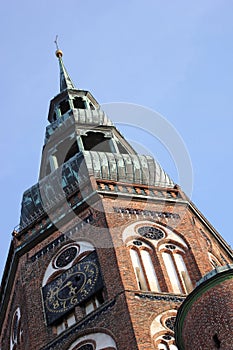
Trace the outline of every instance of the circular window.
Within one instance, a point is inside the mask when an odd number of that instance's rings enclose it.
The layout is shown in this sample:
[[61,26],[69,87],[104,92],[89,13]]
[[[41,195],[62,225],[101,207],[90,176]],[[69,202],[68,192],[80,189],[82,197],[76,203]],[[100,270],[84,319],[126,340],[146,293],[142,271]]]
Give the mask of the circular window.
[[167,319],[166,318],[165,325],[165,326],[174,332],[175,326],[175,321],[176,317],[172,316],[174,317],[171,317]]
[[161,230],[155,227],[151,226],[145,226],[138,228],[138,233],[142,236],[149,239],[158,240],[163,238],[164,236],[164,232]]
[[78,247],[76,246],[71,246],[61,252],[57,257],[55,261],[55,267],[57,268],[61,268],[65,267],[71,263],[76,257],[78,252]]

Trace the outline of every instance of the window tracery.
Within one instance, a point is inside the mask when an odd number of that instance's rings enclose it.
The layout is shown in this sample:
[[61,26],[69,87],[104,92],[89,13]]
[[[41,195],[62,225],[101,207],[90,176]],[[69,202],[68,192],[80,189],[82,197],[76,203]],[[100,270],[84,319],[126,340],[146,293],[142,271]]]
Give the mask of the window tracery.
[[164,323],[166,327],[173,331],[174,333],[175,325],[175,321],[176,317],[174,316],[167,318]]
[[184,259],[186,253],[184,247],[182,249],[179,245],[171,244],[164,244],[159,247],[159,251],[161,252],[168,276],[171,283],[172,289],[174,293],[182,293],[186,294],[192,291],[193,287]]
[[168,310],[157,316],[153,321],[151,325],[151,335],[154,347],[154,349],[159,350],[178,350],[178,349],[175,344],[174,332],[174,328],[175,320],[177,312],[176,310]]
[[219,260],[218,260],[216,256],[215,256],[211,253],[209,252],[208,254],[211,265],[214,270],[215,268],[222,265]]
[[142,226],[140,227],[139,227],[137,231],[138,231],[139,235],[140,235],[146,238],[154,240],[158,240],[164,238],[164,232],[156,227],[152,226]]
[[142,290],[157,291],[157,292],[161,291],[156,273],[153,260],[154,251],[152,247],[144,242],[140,240],[129,242],[130,251],[130,255],[135,274],[139,289]]
[[74,341],[68,349],[69,350],[117,350],[117,347],[115,342],[113,338],[109,335],[105,333],[97,332],[99,333],[91,333],[81,337]]
[[[153,291],[157,292],[166,291],[172,292],[178,294],[186,294],[192,291],[193,287],[187,266],[187,260],[186,255],[189,254],[187,245],[183,239],[176,233],[167,227],[165,229],[162,225],[146,220],[140,222],[136,222],[128,226],[123,233],[123,240],[125,240],[128,247],[136,279],[140,290]],[[159,261],[165,268],[158,269],[158,265]],[[169,280],[167,282],[167,276]]]
[[155,349],[162,350],[178,350],[177,346],[175,345],[175,341],[174,336],[169,334],[166,334],[157,339],[159,343],[156,345]]
[[92,344],[84,344],[86,345],[82,345],[82,346],[77,348],[77,350],[94,350],[94,348]]

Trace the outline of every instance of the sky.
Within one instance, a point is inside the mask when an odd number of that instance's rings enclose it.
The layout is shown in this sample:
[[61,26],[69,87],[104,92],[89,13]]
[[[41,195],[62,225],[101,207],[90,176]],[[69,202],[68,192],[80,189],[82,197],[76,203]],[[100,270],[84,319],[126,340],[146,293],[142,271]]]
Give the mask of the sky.
[[[233,87],[233,2],[225,0],[199,0],[195,1],[179,0],[171,1],[165,0],[119,0],[79,1],[81,0],[17,1],[9,0],[1,3],[0,20],[1,42],[0,71],[1,85],[1,107],[0,162],[1,166],[0,179],[1,192],[0,213],[0,276],[3,269],[7,255],[13,229],[19,222],[22,193],[37,182],[50,100],[59,92],[59,76],[54,41],[57,34],[66,67],[77,88],[90,90],[100,104],[121,103],[140,106],[163,116],[176,132],[182,140],[189,155],[193,173],[191,199],[199,209],[229,244],[233,247],[232,227],[231,223],[233,188],[232,184],[233,174],[232,158],[233,152],[233,105],[232,101]],[[178,174],[171,151],[163,147],[154,139],[147,137],[152,126],[148,120],[142,117],[141,122],[144,128],[136,133],[135,129],[119,124],[120,129],[126,138],[138,143],[156,158],[173,179],[180,184]]]

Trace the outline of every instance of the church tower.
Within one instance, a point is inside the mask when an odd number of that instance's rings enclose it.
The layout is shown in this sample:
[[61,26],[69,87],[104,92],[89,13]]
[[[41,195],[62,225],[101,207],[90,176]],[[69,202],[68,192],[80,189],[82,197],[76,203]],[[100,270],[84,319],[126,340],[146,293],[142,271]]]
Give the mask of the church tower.
[[1,285],[0,298],[0,350],[9,350],[176,350],[174,330],[177,311],[200,279],[212,270],[233,262],[232,250],[201,213],[152,157],[138,154],[117,129],[89,91],[77,89],[71,79],[63,63],[62,53],[58,48],[56,52],[60,71],[60,92],[51,100],[38,182],[23,193],[20,224],[14,231]]

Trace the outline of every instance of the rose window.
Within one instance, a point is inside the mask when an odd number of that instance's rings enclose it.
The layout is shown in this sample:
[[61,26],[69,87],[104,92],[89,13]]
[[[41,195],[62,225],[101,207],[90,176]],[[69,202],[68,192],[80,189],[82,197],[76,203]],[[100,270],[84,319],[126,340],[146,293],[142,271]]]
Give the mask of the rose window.
[[174,332],[175,325],[175,321],[176,317],[171,317],[167,319],[166,319],[165,323],[166,327],[173,331]]
[[137,229],[138,233],[142,236],[149,239],[156,240],[162,239],[164,236],[164,232],[161,230],[155,227],[151,226],[144,226]]

